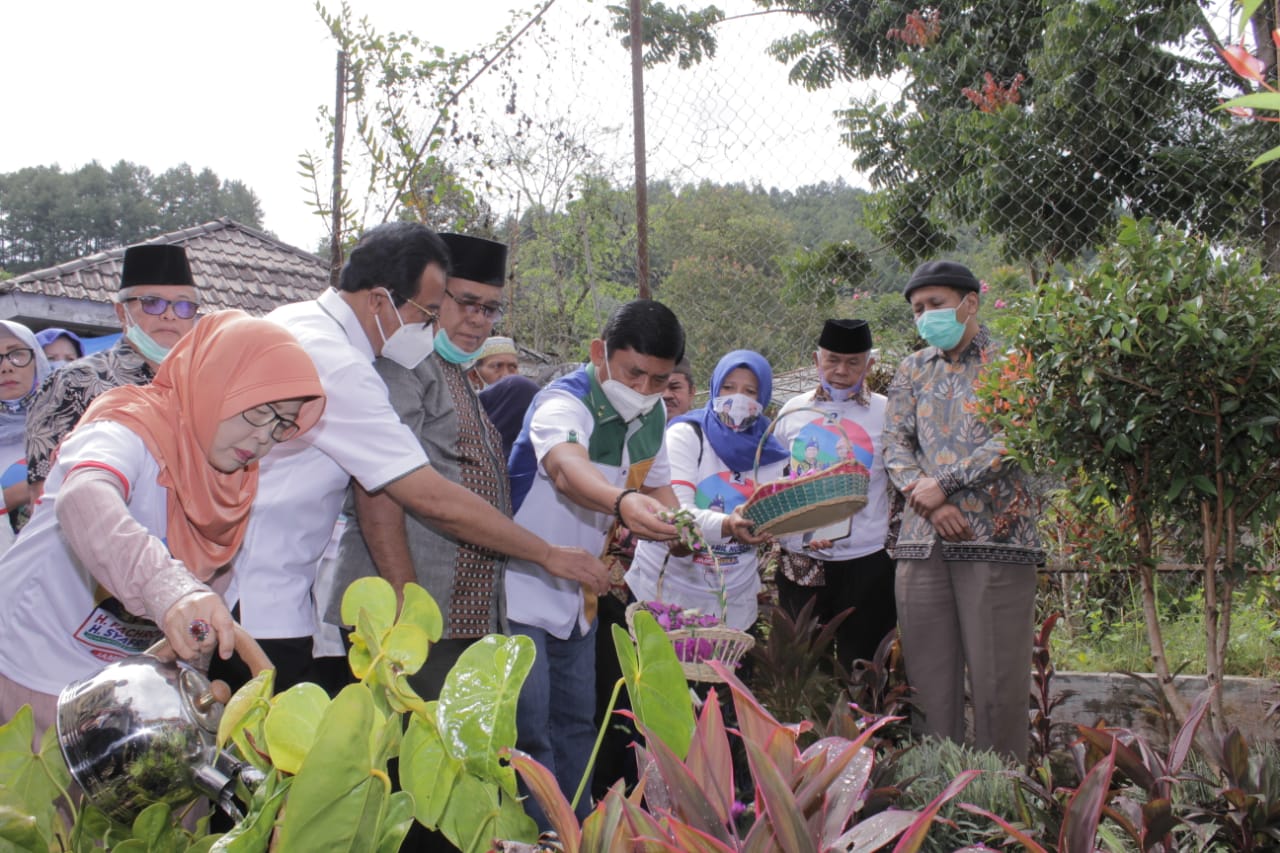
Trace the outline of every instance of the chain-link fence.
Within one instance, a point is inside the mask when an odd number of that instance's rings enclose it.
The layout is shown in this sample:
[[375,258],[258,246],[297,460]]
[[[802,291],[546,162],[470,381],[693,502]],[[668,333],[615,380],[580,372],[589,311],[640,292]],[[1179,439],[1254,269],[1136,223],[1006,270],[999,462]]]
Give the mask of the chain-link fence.
[[[647,5],[645,93],[649,211],[650,288],[685,322],[694,369],[703,381],[722,352],[742,346],[768,355],[784,384],[806,385],[787,373],[807,366],[823,316],[860,316],[871,320],[886,370],[915,340],[900,288],[915,263],[942,255],[963,260],[988,284],[985,311],[998,312],[1012,291],[1061,275],[1109,239],[1120,216],[1148,216],[1173,221],[1226,243],[1247,244],[1279,266],[1280,179],[1247,163],[1273,143],[1274,128],[1217,110],[1220,101],[1246,90],[1214,49],[1233,37],[1227,5],[1176,0],[938,2],[928,7],[885,0],[804,1],[783,10],[768,0],[734,0],[717,11],[690,13]],[[553,361],[578,358],[613,306],[637,293],[630,53],[623,45],[625,10],[558,0],[453,110],[454,136],[438,153],[474,195],[428,213],[434,225],[487,230],[514,246],[507,332]]]

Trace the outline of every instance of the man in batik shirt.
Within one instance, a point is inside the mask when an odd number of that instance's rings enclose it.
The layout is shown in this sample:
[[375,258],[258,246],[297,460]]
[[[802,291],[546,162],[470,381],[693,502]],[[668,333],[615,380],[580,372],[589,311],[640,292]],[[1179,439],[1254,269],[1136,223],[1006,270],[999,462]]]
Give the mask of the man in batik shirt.
[[175,245],[138,245],[125,249],[120,289],[115,300],[115,311],[124,331],[120,341],[109,349],[80,358],[47,378],[30,405],[27,421],[27,478],[37,496],[51,468],[52,458],[61,439],[74,428],[93,400],[101,393],[117,386],[150,384],[159,365],[172,346],[195,325],[199,301],[184,247]]
[[915,690],[913,704],[924,717],[916,720],[917,731],[964,741],[965,668],[972,692],[976,745],[1025,760],[1028,744],[1028,705],[1037,565],[1044,559],[1037,533],[1037,507],[1027,475],[1007,458],[1002,437],[973,412],[974,384],[996,352],[987,329],[978,322],[980,283],[966,267],[946,260],[924,263],[913,274],[904,291],[927,347],[904,358],[888,391],[883,444],[887,475],[907,501],[894,554],[898,561],[895,598],[908,678]]

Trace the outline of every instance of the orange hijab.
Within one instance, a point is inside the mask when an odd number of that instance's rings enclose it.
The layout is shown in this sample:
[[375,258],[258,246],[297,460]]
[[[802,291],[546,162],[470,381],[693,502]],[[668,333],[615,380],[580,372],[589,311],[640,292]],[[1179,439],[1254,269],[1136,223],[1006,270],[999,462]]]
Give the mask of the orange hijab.
[[123,386],[106,391],[93,402],[80,421],[106,420],[122,424],[140,437],[160,467],[157,483],[167,490],[167,543],[170,550],[198,579],[205,580],[231,561],[243,540],[259,477],[257,463],[228,475],[210,465],[207,454],[220,422],[264,403],[297,398],[312,398],[303,404],[297,422],[304,432],[318,422],[326,400],[314,364],[290,333],[282,327],[233,309],[206,315],[168,353],[150,386]]

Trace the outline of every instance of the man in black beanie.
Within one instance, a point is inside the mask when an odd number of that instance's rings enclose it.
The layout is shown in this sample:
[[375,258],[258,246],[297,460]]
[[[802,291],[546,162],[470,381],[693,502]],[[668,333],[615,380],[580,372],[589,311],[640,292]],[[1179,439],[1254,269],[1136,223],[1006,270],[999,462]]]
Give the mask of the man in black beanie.
[[947,260],[921,264],[903,290],[927,346],[904,359],[889,389],[884,432],[885,463],[891,482],[906,498],[901,531],[893,551],[898,563],[896,598],[905,663],[915,694],[916,730],[962,742],[965,734],[964,704],[966,667],[972,692],[976,746],[1025,760],[1029,733],[1027,717],[1037,566],[1044,558],[1036,532],[1037,508],[1026,474],[1006,459],[1002,437],[973,412],[974,386],[985,366],[999,355],[986,328],[978,320],[981,283],[965,266]]

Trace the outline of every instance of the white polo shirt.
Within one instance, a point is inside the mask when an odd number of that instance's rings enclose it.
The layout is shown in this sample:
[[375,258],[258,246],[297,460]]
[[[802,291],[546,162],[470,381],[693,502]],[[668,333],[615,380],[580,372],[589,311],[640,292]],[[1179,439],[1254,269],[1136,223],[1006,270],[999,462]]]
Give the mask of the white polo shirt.
[[[842,561],[869,555],[883,549],[888,531],[888,481],[882,453],[882,436],[887,397],[874,393],[868,393],[868,406],[850,400],[842,403],[813,401],[816,392],[810,391],[791,399],[780,411],[775,435],[791,452],[791,467],[803,471],[811,464],[819,469],[852,457],[870,471],[867,505],[853,517],[850,536],[834,542],[830,550],[804,552],[823,560]],[[784,548],[798,551],[802,546],[799,537],[788,537],[781,542]]]
[[141,439],[129,429],[115,422],[96,421],[80,425],[61,443],[57,458],[45,482],[45,491],[24,530],[0,562],[0,674],[39,693],[57,695],[67,684],[90,676],[112,661],[143,651],[163,635],[146,617],[131,616],[68,549],[55,515],[57,497],[67,473],[81,464],[112,471],[122,481],[129,513],[152,535],[163,540],[167,529],[167,490],[158,484],[159,467]]
[[227,596],[229,602],[239,601],[241,624],[255,637],[265,639],[310,637],[317,627],[311,586],[341,510],[349,480],[353,477],[367,490],[375,491],[429,463],[420,441],[400,420],[390,403],[386,386],[373,368],[374,351],[354,312],[335,290],[329,289],[316,300],[279,307],[266,317],[288,329],[314,361],[328,401],[319,423],[300,438],[275,446],[261,464],[259,488],[243,545],[235,561],[235,578]]
[[[570,440],[588,447],[595,420],[583,402],[567,391],[544,391],[539,397],[528,428],[537,464],[536,475],[513,520],[555,545],[583,548],[593,555],[601,555],[613,516],[579,507],[558,492],[547,475],[543,463],[548,451]],[[505,585],[507,619],[540,628],[561,639],[568,639],[576,622],[584,633],[589,627],[582,606],[581,585],[576,581],[552,576],[535,563],[514,559],[508,563]],[[660,448],[644,481],[646,488],[670,484],[671,471],[665,448]],[[593,463],[609,483],[622,488],[630,469],[628,453],[624,445],[620,466]]]

